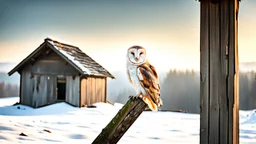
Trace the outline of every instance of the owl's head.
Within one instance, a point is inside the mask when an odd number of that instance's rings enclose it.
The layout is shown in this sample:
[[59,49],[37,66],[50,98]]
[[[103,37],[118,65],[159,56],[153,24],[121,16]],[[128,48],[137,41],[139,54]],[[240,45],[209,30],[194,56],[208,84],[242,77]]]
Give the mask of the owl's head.
[[129,48],[127,52],[127,60],[132,64],[138,65],[142,64],[146,62],[146,49],[140,46],[133,46]]

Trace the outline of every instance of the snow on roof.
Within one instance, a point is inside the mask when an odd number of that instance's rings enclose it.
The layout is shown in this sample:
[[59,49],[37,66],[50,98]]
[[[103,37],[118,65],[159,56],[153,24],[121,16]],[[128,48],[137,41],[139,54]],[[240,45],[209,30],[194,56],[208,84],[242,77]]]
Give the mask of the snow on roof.
[[72,49],[71,52],[63,50],[60,48],[58,48],[62,46],[58,44],[56,44],[52,41],[48,41],[50,40],[47,41],[57,50],[67,58],[73,63],[79,67],[84,73],[84,74],[88,74],[90,75],[91,73],[89,69],[88,69],[80,63],[72,53]]
[[86,54],[79,49],[78,47],[66,44],[53,40],[49,38],[46,38],[45,41],[46,41],[52,45],[53,47],[74,64],[80,69],[82,70],[84,74],[101,76],[105,76],[109,77],[114,78],[108,71],[99,64]]
[[46,38],[44,43],[42,44],[35,50],[26,58],[21,62],[13,69],[7,74],[11,75],[22,67],[22,65],[26,64],[29,59],[33,58],[33,56],[37,54],[43,48],[45,44],[48,44],[50,47],[52,49],[57,53],[60,55],[74,67],[81,73],[87,75],[99,76],[108,77],[114,78],[115,77],[108,72],[108,71],[86,54],[79,49],[78,47],[68,44],[63,43],[49,38]]
[[82,70],[84,74],[100,76],[105,76],[109,77],[114,78],[108,71],[99,64],[86,54],[79,49],[78,47],[62,43],[52,39],[48,38],[46,38],[45,41],[51,44],[53,47],[74,64],[80,69]]

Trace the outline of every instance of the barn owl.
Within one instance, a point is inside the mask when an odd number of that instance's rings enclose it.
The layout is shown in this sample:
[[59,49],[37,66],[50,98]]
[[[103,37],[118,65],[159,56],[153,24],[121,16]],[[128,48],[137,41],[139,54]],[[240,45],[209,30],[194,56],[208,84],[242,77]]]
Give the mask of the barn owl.
[[127,51],[127,63],[126,65],[128,78],[130,82],[134,87],[136,91],[136,96],[132,96],[132,98],[141,98],[148,106],[152,111],[157,111],[158,107],[162,106],[162,101],[160,98],[160,87],[158,79],[158,74],[157,74],[155,69],[148,61],[146,57],[146,49],[140,46],[131,46]]

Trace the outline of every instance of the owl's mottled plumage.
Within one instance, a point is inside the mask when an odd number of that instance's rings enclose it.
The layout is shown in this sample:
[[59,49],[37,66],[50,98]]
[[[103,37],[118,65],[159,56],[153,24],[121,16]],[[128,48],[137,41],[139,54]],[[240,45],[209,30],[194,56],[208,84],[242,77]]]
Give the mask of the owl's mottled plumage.
[[160,98],[160,87],[157,73],[155,69],[148,61],[146,57],[146,49],[140,46],[133,46],[128,49],[127,54],[127,74],[130,82],[134,87],[136,91],[136,96],[142,98],[145,103],[147,103],[148,106],[151,110],[156,111],[160,105],[161,107],[162,105],[162,101]]

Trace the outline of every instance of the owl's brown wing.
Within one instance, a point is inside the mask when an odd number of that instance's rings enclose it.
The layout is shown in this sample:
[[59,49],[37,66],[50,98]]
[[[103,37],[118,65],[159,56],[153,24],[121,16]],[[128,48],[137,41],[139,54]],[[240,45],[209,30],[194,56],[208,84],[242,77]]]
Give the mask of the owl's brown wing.
[[152,71],[155,77],[158,79],[158,75],[156,71],[154,66],[150,65],[149,66],[149,67]]
[[154,67],[151,65],[144,64],[140,66],[138,66],[138,68],[137,75],[140,81],[140,83],[144,88],[145,90],[148,94],[152,100],[156,105],[159,105],[160,101],[159,96],[160,98],[160,86],[158,80],[158,76],[156,72]]

